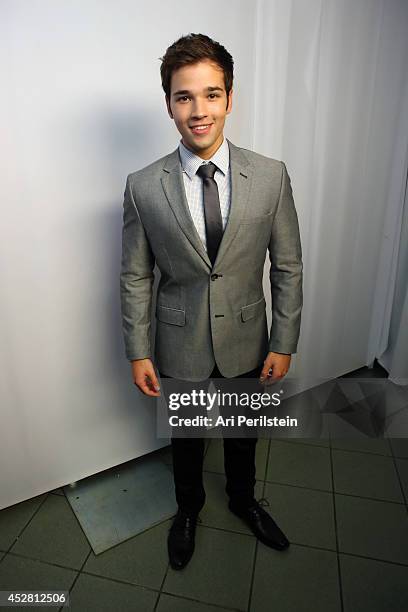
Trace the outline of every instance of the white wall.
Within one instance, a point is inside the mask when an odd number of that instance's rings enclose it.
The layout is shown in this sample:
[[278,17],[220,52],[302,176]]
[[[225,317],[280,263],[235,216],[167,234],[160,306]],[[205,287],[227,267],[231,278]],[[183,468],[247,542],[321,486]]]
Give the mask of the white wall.
[[208,0],[203,11],[189,2],[92,1],[2,0],[0,7],[0,47],[3,93],[0,99],[2,221],[0,227],[0,382],[1,421],[0,440],[0,509],[148,452],[168,442],[155,439],[154,399],[143,398],[131,381],[129,362],[125,360],[120,317],[119,282],[123,193],[127,174],[176,149],[180,136],[167,113],[160,81],[159,58],[176,38],[190,32],[203,32],[224,43],[237,62],[236,110],[229,118],[228,137],[246,147],[250,142],[253,96],[247,85],[253,82],[254,11],[251,2],[236,1],[231,13],[231,3]]

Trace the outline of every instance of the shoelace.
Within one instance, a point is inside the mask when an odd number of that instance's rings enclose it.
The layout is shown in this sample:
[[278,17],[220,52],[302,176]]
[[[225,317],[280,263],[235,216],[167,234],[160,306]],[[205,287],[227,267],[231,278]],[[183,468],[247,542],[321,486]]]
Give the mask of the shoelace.
[[[190,517],[185,518],[185,517],[180,516],[179,519],[174,522],[172,528],[177,529],[183,528],[184,535],[188,537],[189,530],[191,526],[192,520]],[[201,517],[197,515],[196,522],[201,523],[202,523]],[[173,515],[176,516],[178,515]],[[184,523],[185,520],[185,525]]]
[[256,501],[256,505],[252,506],[249,510],[252,514],[257,515],[259,515],[259,507],[265,507],[270,506],[269,502],[267,498],[264,497],[257,500],[254,501]]
[[[200,516],[197,516],[196,520],[198,523],[202,523],[202,518],[201,520]],[[177,514],[176,512],[176,514],[171,518],[175,518]],[[190,521],[190,518],[186,519]]]

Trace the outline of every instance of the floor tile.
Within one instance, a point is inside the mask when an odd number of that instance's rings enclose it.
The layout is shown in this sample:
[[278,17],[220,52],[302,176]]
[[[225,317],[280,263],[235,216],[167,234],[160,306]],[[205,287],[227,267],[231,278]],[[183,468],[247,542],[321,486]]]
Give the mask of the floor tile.
[[163,447],[154,452],[154,455],[158,457],[167,465],[172,465],[172,454],[171,445],[170,445]]
[[336,492],[398,502],[404,502],[393,458],[386,456],[333,449],[332,454],[334,482],[334,487]]
[[0,511],[0,550],[7,551],[11,545],[32,517],[37,510],[39,506],[44,500],[47,494],[43,494],[4,509]]
[[85,574],[81,574],[75,584],[70,595],[70,612],[112,612],[116,611],[125,612],[153,612],[156,601],[158,597],[158,593],[144,588],[125,584]]
[[331,438],[331,447],[337,449],[362,452],[391,456],[391,448],[387,439],[367,438],[359,437],[351,438]]
[[[215,438],[210,440],[210,444],[208,450],[205,456],[204,465],[204,470],[207,471],[220,473],[224,474],[224,463],[223,440]],[[256,447],[256,475],[257,479],[262,480],[264,477],[267,459],[269,440],[265,439],[258,439]]]
[[333,494],[329,492],[312,490],[298,487],[266,483],[264,496],[269,500],[270,507],[265,508],[271,515],[288,538],[290,542],[335,550],[336,546],[333,500]]
[[281,441],[271,440],[267,473],[266,480],[278,483],[284,483],[330,491],[332,488],[330,458],[330,449],[318,446],[295,444]]
[[[385,412],[384,417],[386,420],[387,427],[384,435],[389,439],[400,440],[407,440],[408,434],[408,397],[404,399],[406,402],[404,408],[399,408],[391,407],[388,412]],[[406,457],[407,447],[403,444],[397,443],[397,447],[399,455],[403,453]],[[408,386],[407,384],[405,393],[408,393]]]
[[408,502],[408,459],[402,459],[396,458],[395,461],[396,461],[397,469],[401,482],[405,496],[405,498]]
[[389,440],[394,456],[404,458],[408,458],[408,438],[390,438]]
[[366,379],[371,377],[376,378],[376,377],[383,378],[387,378],[388,374],[386,370],[382,367],[376,359],[375,359],[372,367],[364,366],[358,369],[348,373],[343,376],[345,378],[350,378],[354,377]]
[[[68,569],[62,568],[38,561],[7,554],[0,564],[0,590],[69,590],[78,572]],[[39,610],[39,606],[32,606],[28,607],[22,606],[21,609]],[[52,610],[57,610],[57,607],[53,607]]]
[[159,602],[156,612],[230,612],[230,609],[203,603],[189,599],[184,599],[168,594],[162,593]]
[[168,520],[118,545],[103,553],[96,555],[92,552],[85,564],[83,571],[105,577],[119,580],[154,589],[160,589],[168,565],[167,542],[168,529],[173,521]]
[[[266,429],[271,439],[283,441],[294,441],[299,440],[303,442],[312,441],[320,441],[322,446],[329,437],[329,416],[325,408],[327,400],[330,395],[330,387],[326,385],[319,385],[299,393],[296,392],[296,382],[288,380],[286,385],[284,379],[281,399],[283,400],[279,408],[274,411],[269,411],[268,416],[287,417],[296,419],[296,425],[285,426],[270,428]],[[276,392],[281,388],[278,386]]]
[[408,608],[408,567],[369,559],[340,554],[341,577],[343,594],[344,612],[406,612]]
[[247,610],[255,548],[255,537],[217,530],[199,526],[197,530],[195,552],[192,559],[186,568],[180,572],[169,569],[163,588],[164,592],[187,597],[207,603],[243,610]]
[[[336,412],[332,412],[327,416],[329,423],[330,438],[335,441],[344,440],[349,440],[353,442],[358,446],[360,442],[367,440],[378,440],[375,420],[370,413],[365,404],[364,400],[360,400],[362,401],[349,404],[346,402],[344,406]],[[356,450],[360,450],[357,446]]]
[[337,556],[334,552],[319,550],[292,544],[289,548],[281,552],[262,546],[258,547],[251,601],[250,612],[265,612],[265,610],[275,610],[281,612],[341,612]]
[[300,444],[304,444],[316,446],[321,446],[328,447],[330,446],[330,442],[329,438],[290,438],[292,439],[283,440],[281,441],[286,441]]
[[65,497],[57,495],[49,495],[29,524],[11,549],[12,552],[44,561],[57,564],[76,569],[80,568],[90,550],[90,547]]
[[391,561],[408,564],[408,517],[405,505],[335,494],[336,520],[338,533],[339,551],[354,554],[381,560]]
[[[204,472],[204,485],[206,493],[206,502],[204,508],[200,511],[200,516],[203,525],[213,527],[250,534],[252,533],[242,520],[231,512],[228,507],[228,497],[225,491],[225,476],[217,473]],[[263,496],[263,481],[257,481],[255,487],[255,498],[258,499]]]

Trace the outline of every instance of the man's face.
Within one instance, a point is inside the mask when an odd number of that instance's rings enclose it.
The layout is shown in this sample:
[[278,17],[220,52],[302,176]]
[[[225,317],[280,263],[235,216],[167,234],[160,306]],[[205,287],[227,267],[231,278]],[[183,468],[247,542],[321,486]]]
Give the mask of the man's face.
[[[173,72],[171,80],[171,99],[165,98],[169,114],[174,120],[178,130],[182,137],[182,141],[185,146],[204,159],[209,159],[216,151],[223,142],[223,131],[226,115],[230,113],[232,108],[232,89],[228,97],[228,107],[223,71],[218,65],[208,60],[204,60],[197,63],[183,67]],[[196,126],[207,126],[197,130]]]

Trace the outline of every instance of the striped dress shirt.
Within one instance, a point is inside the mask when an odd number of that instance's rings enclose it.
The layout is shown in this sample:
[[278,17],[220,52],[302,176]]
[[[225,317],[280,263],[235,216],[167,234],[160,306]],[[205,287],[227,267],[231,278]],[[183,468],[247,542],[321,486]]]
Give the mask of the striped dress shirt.
[[183,179],[187,201],[192,219],[205,248],[207,249],[206,241],[205,224],[203,197],[203,182],[201,177],[196,174],[199,167],[204,163],[212,162],[216,165],[217,169],[214,176],[218,189],[223,228],[225,230],[229,215],[230,209],[231,183],[230,160],[228,141],[224,138],[223,143],[209,160],[204,160],[200,157],[188,149],[180,139],[179,148],[179,155],[183,173]]

